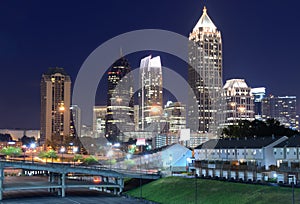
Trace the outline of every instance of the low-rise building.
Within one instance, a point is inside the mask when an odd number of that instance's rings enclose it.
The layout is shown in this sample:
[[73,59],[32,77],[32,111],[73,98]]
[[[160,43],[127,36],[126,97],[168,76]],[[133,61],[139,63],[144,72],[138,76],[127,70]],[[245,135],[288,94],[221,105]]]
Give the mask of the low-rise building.
[[291,137],[287,140],[284,141],[280,143],[274,147],[273,152],[274,156],[277,161],[277,166],[281,168],[279,169],[285,170],[290,169],[290,170],[294,169],[295,170],[300,169],[300,136],[298,135],[294,135],[296,136]]
[[216,139],[210,140],[202,144],[195,148],[195,158],[196,162],[205,160],[210,161],[227,161],[234,162],[238,165],[241,163],[250,163],[258,167],[264,167],[268,169],[270,165],[276,165],[276,160],[273,151],[273,147],[286,140],[287,140],[287,136],[281,137],[263,137],[255,138],[233,139]]

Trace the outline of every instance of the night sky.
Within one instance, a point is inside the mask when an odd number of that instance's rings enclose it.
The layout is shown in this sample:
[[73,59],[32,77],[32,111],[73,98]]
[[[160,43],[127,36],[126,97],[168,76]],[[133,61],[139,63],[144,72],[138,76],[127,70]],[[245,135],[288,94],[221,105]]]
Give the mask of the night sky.
[[[130,31],[140,29],[164,29],[188,36],[202,14],[203,5],[207,6],[209,15],[222,34],[223,44],[223,63],[224,80],[232,78],[245,78],[250,87],[266,86],[267,94],[282,95],[296,95],[300,101],[299,79],[300,71],[299,61],[300,35],[300,14],[299,10],[300,2],[295,0],[280,1],[276,0],[211,0],[207,1],[193,0],[184,1],[180,0],[154,0],[150,1],[134,0],[86,1],[17,1],[9,0],[0,2],[0,65],[1,69],[0,92],[0,128],[29,128],[39,129],[40,113],[40,81],[42,73],[50,67],[58,66],[64,68],[74,81],[78,71],[88,55],[103,42],[117,35]],[[169,67],[186,77],[188,68],[168,55],[162,55],[163,66]],[[138,67],[140,58],[152,52],[147,52],[129,56],[130,63],[133,68]],[[97,94],[96,104],[103,104],[106,99],[105,90],[102,85]]]

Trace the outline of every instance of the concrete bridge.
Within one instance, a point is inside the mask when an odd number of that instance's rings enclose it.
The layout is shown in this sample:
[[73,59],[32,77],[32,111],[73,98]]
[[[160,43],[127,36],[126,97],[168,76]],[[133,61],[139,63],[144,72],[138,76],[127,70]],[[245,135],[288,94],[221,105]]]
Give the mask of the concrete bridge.
[[[96,188],[100,190],[105,191],[109,188],[114,188],[114,194],[120,194],[124,187],[124,178],[156,179],[160,179],[160,175],[156,173],[149,173],[142,171],[132,171],[121,169],[109,169],[105,167],[87,166],[81,166],[69,164],[53,163],[33,163],[21,161],[0,161],[0,200],[4,199],[3,198],[3,192],[8,191],[15,190],[36,189],[40,189],[45,188],[52,192],[56,191],[61,197],[65,197],[65,192],[66,188],[78,188],[83,187],[92,188]],[[5,175],[4,174],[4,169],[6,168],[22,169],[28,171],[41,171],[48,172],[48,182],[40,182],[36,185],[26,185],[26,183],[22,184],[14,185],[4,184]],[[100,182],[95,183],[91,182],[84,183],[76,181],[75,180],[71,182],[66,178],[69,173],[76,174],[88,175],[93,176],[97,176],[101,178]]]

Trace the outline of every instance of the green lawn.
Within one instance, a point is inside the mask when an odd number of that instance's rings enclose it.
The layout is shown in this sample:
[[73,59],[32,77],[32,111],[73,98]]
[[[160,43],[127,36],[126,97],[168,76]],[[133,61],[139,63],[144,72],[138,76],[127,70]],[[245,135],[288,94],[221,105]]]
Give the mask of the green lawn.
[[[282,204],[292,203],[292,189],[284,187],[276,187],[256,185],[237,183],[219,181],[211,180],[197,179],[197,203],[228,204],[260,204],[264,203],[269,204],[277,204],[284,203]],[[167,177],[147,184],[142,187],[142,197],[148,200],[155,201],[161,203],[180,204],[195,203],[196,198],[195,189],[196,183],[194,178]],[[140,187],[127,192],[130,196],[140,197]],[[300,203],[300,189],[295,189],[295,203]]]

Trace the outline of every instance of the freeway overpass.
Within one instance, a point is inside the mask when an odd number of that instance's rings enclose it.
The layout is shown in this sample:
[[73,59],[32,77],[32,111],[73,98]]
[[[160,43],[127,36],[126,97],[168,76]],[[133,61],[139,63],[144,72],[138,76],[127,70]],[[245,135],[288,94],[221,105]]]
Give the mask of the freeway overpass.
[[[104,190],[104,191],[108,188],[113,188],[116,195],[118,189],[118,193],[121,193],[124,187],[124,178],[156,179],[160,179],[160,175],[156,173],[149,174],[148,172],[140,171],[132,171],[121,169],[109,169],[104,167],[88,166],[81,166],[69,164],[53,163],[33,163],[21,161],[8,161],[0,160],[0,200],[4,199],[3,198],[3,192],[11,190],[34,189],[42,188],[46,188],[50,191],[58,190],[58,195],[65,198],[65,188],[76,188],[80,187],[97,188]],[[22,169],[29,171],[41,171],[48,172],[48,182],[41,183],[33,186],[23,185],[14,186],[4,185],[4,178],[5,180],[4,169],[6,168]],[[97,176],[101,177],[101,182],[96,184],[94,183],[66,183],[66,177],[69,173],[86,175]]]

